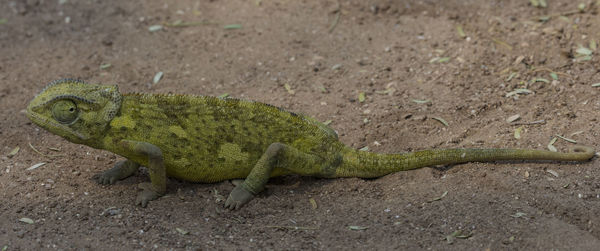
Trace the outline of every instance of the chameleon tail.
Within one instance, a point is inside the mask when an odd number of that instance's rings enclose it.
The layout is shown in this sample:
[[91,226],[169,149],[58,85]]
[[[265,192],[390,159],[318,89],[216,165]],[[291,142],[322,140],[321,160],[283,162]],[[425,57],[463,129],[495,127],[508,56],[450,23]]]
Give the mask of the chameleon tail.
[[541,150],[519,149],[449,149],[427,150],[401,154],[381,154],[355,150],[350,148],[345,149],[343,155],[343,161],[336,171],[336,177],[355,177],[370,178],[383,176],[395,172],[415,169],[428,166],[456,164],[470,162],[483,162],[507,160],[542,160],[565,161],[585,161],[591,159],[595,154],[594,149],[586,146],[575,146],[567,153],[563,153]]

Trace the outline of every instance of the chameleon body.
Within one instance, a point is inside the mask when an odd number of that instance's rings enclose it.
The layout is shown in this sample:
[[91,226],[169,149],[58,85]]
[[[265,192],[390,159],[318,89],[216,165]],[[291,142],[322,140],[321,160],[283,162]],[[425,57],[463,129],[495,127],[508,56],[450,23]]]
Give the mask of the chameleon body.
[[257,102],[203,96],[148,94],[121,94],[116,86],[87,84],[80,80],[62,79],[51,83],[31,101],[27,109],[27,115],[37,125],[72,142],[110,151],[126,158],[126,161],[119,162],[111,169],[99,175],[98,181],[103,184],[109,184],[132,175],[140,165],[148,167],[151,183],[140,183],[141,191],[138,195],[136,203],[145,207],[148,202],[165,194],[167,176],[195,182],[217,182],[223,180],[245,178],[244,182],[234,188],[224,206],[235,210],[246,203],[262,190],[270,177],[288,174],[331,178],[344,177],[378,177],[395,172],[429,166],[477,161],[531,160],[584,161],[594,157],[594,150],[588,147],[579,146],[569,153],[561,153],[539,150],[513,149],[451,149],[429,150],[400,154],[380,154],[356,150],[346,146],[339,141],[334,130],[312,118],[286,111],[273,106]]

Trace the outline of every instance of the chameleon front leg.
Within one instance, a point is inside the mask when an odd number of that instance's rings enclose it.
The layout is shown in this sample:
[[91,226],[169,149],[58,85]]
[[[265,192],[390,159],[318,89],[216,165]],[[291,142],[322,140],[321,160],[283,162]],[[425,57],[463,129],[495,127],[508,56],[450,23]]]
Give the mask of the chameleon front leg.
[[140,165],[137,163],[130,160],[126,160],[124,161],[120,161],[115,164],[114,167],[101,173],[101,174],[97,175],[97,183],[105,185],[110,184],[114,184],[117,180],[121,180],[133,175]]
[[304,153],[293,147],[280,143],[273,143],[267,149],[255,165],[244,181],[233,189],[225,203],[225,207],[231,209],[238,209],[252,199],[257,194],[263,190],[265,185],[270,177],[272,172],[276,167],[286,169],[292,172],[306,176],[316,175],[320,175],[323,162],[319,157],[311,154]]
[[120,145],[126,154],[123,155],[135,158],[148,158],[148,167],[151,183],[147,183],[147,182],[139,184],[138,186],[142,191],[139,192],[136,199],[136,205],[141,205],[142,207],[146,207],[149,201],[153,200],[158,198],[166,193],[166,170],[164,165],[162,152],[159,147],[149,143],[129,140],[121,140]]

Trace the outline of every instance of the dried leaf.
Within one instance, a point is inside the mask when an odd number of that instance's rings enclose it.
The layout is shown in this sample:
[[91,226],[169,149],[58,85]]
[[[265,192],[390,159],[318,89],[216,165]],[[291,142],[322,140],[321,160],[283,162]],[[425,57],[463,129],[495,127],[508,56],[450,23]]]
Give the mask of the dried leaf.
[[25,170],[30,171],[36,169],[46,164],[45,162],[43,162],[35,164]]
[[522,212],[518,212],[513,215],[511,215],[511,217],[518,218],[526,216],[527,214]]
[[557,139],[558,138],[554,137],[547,146],[548,149],[553,152],[557,152],[556,146],[555,148],[553,145],[555,143]]
[[506,94],[505,97],[509,97],[517,94],[529,94],[533,93],[533,91],[526,89],[516,89]]
[[449,61],[450,59],[450,57],[443,57],[439,59],[438,62],[439,63],[444,63]]
[[508,82],[514,78],[517,74],[516,72],[512,72],[507,78],[506,81]]
[[592,54],[593,52],[589,49],[582,46],[580,46],[577,50],[576,48],[576,53],[582,55],[588,56]]
[[163,76],[163,72],[161,71],[157,73],[156,73],[154,77],[153,78],[153,84],[157,84],[161,79]]
[[349,229],[352,230],[364,230],[368,229],[368,227],[360,226],[349,226]]
[[289,94],[294,95],[295,93],[294,89],[293,91],[290,85],[286,83],[285,85],[284,83],[284,87]]
[[458,34],[461,38],[465,38],[466,36],[466,35],[461,25],[458,25],[457,27],[456,25],[456,29]]
[[432,117],[432,119],[436,120],[443,124],[443,125],[447,127],[448,126],[450,125],[445,121],[445,120],[440,117]]
[[163,26],[161,25],[153,25],[151,26],[147,29],[151,32],[155,32],[163,29]]
[[240,24],[228,24],[230,25],[225,25],[223,28],[227,30],[234,29],[241,29],[242,27],[242,25]]
[[177,227],[176,230],[178,232],[183,235],[185,235],[189,234],[189,231],[185,230],[181,228]]
[[436,201],[440,200],[445,197],[448,193],[448,191],[444,191],[442,195],[438,197],[434,198],[428,202],[430,202]]
[[472,236],[472,233],[464,234],[463,234],[461,230],[456,230],[451,234],[446,236],[446,242],[447,240],[448,244],[452,244],[455,238],[456,239],[466,239]]
[[18,152],[19,152],[20,148],[18,145],[17,147],[13,148],[14,149],[10,151],[12,152],[9,152],[7,156],[10,158],[14,157]]
[[360,101],[361,103],[365,101],[366,97],[365,93],[364,92],[360,92],[358,96],[359,103]]
[[106,64],[101,64],[99,68],[102,70],[112,67],[112,64],[108,63],[104,63]]
[[550,83],[550,81],[546,79],[542,78],[535,78],[537,79],[533,79],[532,82],[533,83],[537,82],[541,82]]
[[35,222],[31,219],[26,217],[22,218],[20,218],[19,221],[22,222],[29,224],[33,224]]
[[310,198],[309,201],[311,205],[311,206],[313,209],[317,209],[317,207],[318,207],[315,199],[314,198]]
[[523,127],[524,126],[519,126],[521,127],[516,128],[514,132],[514,137],[515,139],[519,139],[521,138],[521,134]]
[[577,141],[569,138],[567,138],[566,137],[559,135],[555,135],[558,137],[566,141],[571,143],[575,143],[576,145]]
[[520,115],[518,114],[514,114],[516,115],[513,115],[507,118],[506,121],[509,123],[511,123],[515,121],[520,119]]
[[427,100],[412,99],[412,103],[413,102],[420,104],[423,104],[431,102],[431,101],[427,99]]
[[535,7],[539,7],[540,5],[539,1],[537,0],[530,0],[531,5]]

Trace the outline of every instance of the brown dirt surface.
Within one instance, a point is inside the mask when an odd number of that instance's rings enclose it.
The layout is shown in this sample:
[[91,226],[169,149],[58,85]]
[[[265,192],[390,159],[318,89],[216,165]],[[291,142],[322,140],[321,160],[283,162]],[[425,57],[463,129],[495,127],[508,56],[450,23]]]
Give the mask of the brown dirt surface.
[[[115,154],[70,143],[33,125],[23,113],[27,103],[50,81],[64,77],[80,78],[93,83],[118,84],[122,92],[221,94],[268,103],[330,122],[346,145],[386,153],[435,148],[480,147],[511,147],[545,149],[555,134],[571,138],[580,144],[598,147],[599,88],[592,85],[600,81],[597,44],[600,39],[600,20],[597,1],[548,0],[548,7],[535,7],[527,0],[380,0],[300,1],[280,0],[146,1],[4,0],[0,2],[0,196],[0,250],[71,249],[115,250],[120,249],[224,249],[298,250],[303,249],[454,250],[557,249],[589,250],[600,247],[600,172],[597,159],[584,163],[528,162],[473,163],[395,173],[376,179],[323,179],[294,176],[273,178],[264,192],[237,212],[223,209],[223,198],[232,190],[232,183],[198,184],[169,179],[168,194],[143,208],[134,205],[137,184],[148,179],[143,172],[109,187],[96,184],[91,177],[122,159]],[[573,144],[559,138],[554,145],[561,152]],[[533,93],[506,95],[516,89],[528,89]],[[154,85],[152,79],[160,71],[164,77]],[[520,119],[510,124],[506,119],[518,113]],[[163,25],[162,29],[150,32],[152,25]],[[225,29],[230,24],[241,24],[241,28]],[[13,156],[9,153],[17,146],[21,149]],[[46,165],[27,170],[38,162]],[[366,98],[362,102],[358,97],[362,91]],[[445,127],[436,117],[448,122]],[[520,129],[520,139],[513,136]]]

